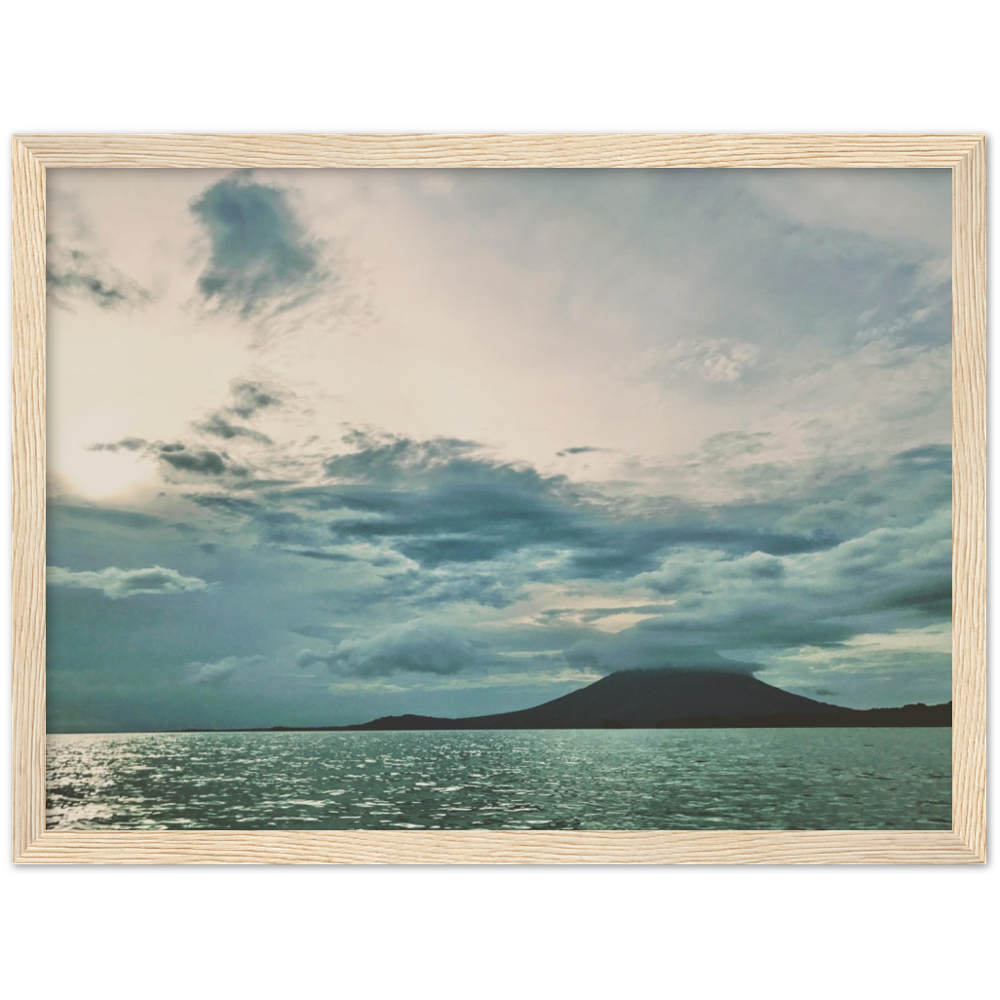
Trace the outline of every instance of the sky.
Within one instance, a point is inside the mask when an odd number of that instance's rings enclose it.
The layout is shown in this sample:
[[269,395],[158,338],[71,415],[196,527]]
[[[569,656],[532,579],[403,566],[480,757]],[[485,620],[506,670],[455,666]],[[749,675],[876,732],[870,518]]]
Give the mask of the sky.
[[824,701],[857,708],[948,701],[951,690],[951,176],[948,170],[49,170],[47,175],[48,359],[47,703],[50,733],[344,724],[405,712],[456,716],[528,708],[623,669],[676,668],[752,672],[763,681]]

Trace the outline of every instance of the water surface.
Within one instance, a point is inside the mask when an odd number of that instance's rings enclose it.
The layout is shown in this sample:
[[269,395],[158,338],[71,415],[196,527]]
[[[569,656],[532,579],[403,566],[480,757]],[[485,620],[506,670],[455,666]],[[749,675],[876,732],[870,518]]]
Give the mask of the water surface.
[[949,829],[951,825],[951,729],[849,729],[250,733],[53,735],[47,739],[47,829],[617,829]]

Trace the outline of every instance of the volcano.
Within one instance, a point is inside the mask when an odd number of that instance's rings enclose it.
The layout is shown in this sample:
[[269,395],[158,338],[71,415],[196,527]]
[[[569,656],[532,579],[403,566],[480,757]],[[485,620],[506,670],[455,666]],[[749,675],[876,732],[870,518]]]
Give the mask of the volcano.
[[709,725],[746,725],[762,720],[775,720],[776,724],[829,725],[836,718],[863,714],[781,690],[746,673],[673,668],[656,670],[630,670],[613,673],[588,686],[532,708],[498,714],[452,719],[413,715],[389,716],[346,729],[358,730],[647,728],[697,722]]

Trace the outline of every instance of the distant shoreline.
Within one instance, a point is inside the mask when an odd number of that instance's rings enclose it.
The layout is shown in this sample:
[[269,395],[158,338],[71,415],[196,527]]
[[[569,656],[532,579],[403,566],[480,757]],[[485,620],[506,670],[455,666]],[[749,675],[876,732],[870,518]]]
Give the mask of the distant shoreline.
[[[694,729],[823,729],[952,728],[952,703],[938,705],[911,705],[900,708],[857,710],[843,709],[827,715],[727,718],[709,717],[669,720],[653,725],[624,725],[611,720],[602,725],[555,725],[545,726],[478,724],[476,719],[446,719],[417,716],[386,717],[362,724],[342,726],[290,726],[215,728],[193,728],[141,731],[145,734],[279,733],[310,732],[436,732],[585,731]],[[52,732],[45,735],[121,735],[139,732],[133,730],[120,733],[66,733]]]
[[[367,725],[310,727],[278,726],[263,728],[163,730],[151,732],[170,734],[257,733],[332,732],[352,733],[397,732],[566,732],[686,730],[729,729],[903,729],[952,728],[952,722],[873,723],[869,721],[775,722],[693,721],[682,721],[660,726],[629,726],[621,725],[546,727],[486,727],[464,726],[430,727],[375,727]],[[99,735],[95,734],[53,734],[52,735]]]

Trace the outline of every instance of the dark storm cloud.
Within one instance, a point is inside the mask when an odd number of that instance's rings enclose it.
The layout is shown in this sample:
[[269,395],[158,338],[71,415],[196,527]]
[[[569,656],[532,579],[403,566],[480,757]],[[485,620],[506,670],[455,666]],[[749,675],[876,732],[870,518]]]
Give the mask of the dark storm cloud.
[[125,451],[139,453],[155,458],[170,469],[200,477],[221,477],[226,475],[241,478],[249,476],[249,470],[233,461],[226,453],[199,447],[190,447],[182,442],[151,442],[138,438],[125,438],[115,442],[103,442],[90,445],[88,450],[95,451],[116,452]]
[[920,624],[950,619],[952,591],[952,544],[950,510],[943,506],[924,521],[911,527],[878,528],[860,537],[851,539],[829,554],[824,566],[829,574],[827,585],[832,595],[837,593],[840,603],[850,605],[857,614],[886,612],[894,620],[905,620]]
[[339,674],[358,677],[379,677],[404,672],[446,675],[457,673],[477,663],[476,648],[459,633],[435,624],[417,620],[389,627],[368,637],[341,641],[337,647],[324,654],[305,649],[297,658],[297,665],[304,667],[320,664]]
[[671,604],[656,615],[616,635],[587,639],[576,651],[589,665],[609,671],[630,664],[653,666],[673,664],[675,650],[695,647],[719,650],[786,649],[839,646],[860,635],[934,626],[949,620],[951,612],[951,529],[949,508],[940,507],[912,526],[891,529],[876,527],[827,550],[775,559],[758,553],[734,559],[727,551],[699,552],[684,547],[669,554],[658,572],[636,576],[632,581],[670,596]]
[[567,650],[566,659],[572,666],[596,669],[605,673],[620,669],[676,669],[714,672],[751,674],[761,669],[759,664],[741,662],[721,655],[709,646],[675,644],[668,648],[654,636],[636,628],[617,635],[578,642]]
[[185,448],[176,450],[162,450],[160,454],[161,460],[176,469],[192,472],[201,475],[207,475],[220,476],[227,471],[232,471],[226,460],[221,454],[207,449],[199,450],[189,450]]
[[61,305],[72,299],[85,299],[94,303],[103,309],[113,309],[148,301],[150,294],[139,285],[102,261],[97,254],[78,248],[64,248],[61,241],[50,235],[46,241],[46,292],[52,302]]
[[74,571],[63,567],[51,566],[46,568],[48,586],[100,591],[112,601],[145,594],[173,594],[206,590],[210,585],[200,578],[184,576],[173,569],[157,566],[141,569],[128,570],[112,567],[97,571]]
[[[471,442],[449,439],[418,441],[405,438],[356,434],[350,438],[358,450],[330,458],[325,466],[337,481],[329,485],[258,492],[255,500],[220,496],[194,498],[197,502],[249,516],[265,542],[290,546],[329,560],[330,550],[362,545],[395,552],[423,570],[468,577],[467,567],[503,566],[503,575],[514,571],[508,561],[527,551],[546,556],[545,567],[521,568],[525,579],[556,581],[575,578],[626,581],[640,576],[644,586],[664,595],[691,586],[710,563],[698,551],[722,555],[742,578],[763,584],[784,578],[786,557],[833,550],[888,519],[903,526],[950,500],[949,450],[930,447],[898,456],[883,470],[847,475],[816,487],[810,494],[764,503],[744,503],[699,507],[670,502],[643,516],[620,514],[582,494],[562,477],[546,477],[529,467],[493,461]],[[665,559],[670,553],[684,550],[692,555],[689,561]],[[848,559],[849,548],[839,552],[838,559]],[[497,590],[492,590],[491,604],[500,599]]]
[[244,427],[233,423],[220,413],[213,413],[203,421],[195,425],[202,433],[226,440],[237,438],[245,438],[263,444],[273,444],[272,439],[260,432],[248,427]]
[[953,593],[951,580],[944,577],[944,573],[940,572],[936,578],[914,583],[902,583],[875,597],[872,603],[873,610],[911,610],[926,616],[944,621],[951,620]]
[[[531,597],[533,586],[602,583],[634,598],[630,606],[539,608],[532,629],[558,635],[572,665],[602,670],[683,663],[711,667],[718,652],[748,659],[740,650],[787,650],[805,646],[835,647],[863,633],[925,627],[946,619],[950,611],[950,449],[934,445],[908,450],[877,466],[830,477],[777,499],[698,506],[668,499],[623,507],[530,467],[497,461],[475,443],[454,439],[417,440],[356,432],[347,438],[356,450],[326,460],[329,481],[322,485],[255,489],[250,496],[194,495],[189,499],[220,514],[238,515],[263,544],[313,562],[334,588],[344,588],[340,566],[354,562],[349,591],[337,590],[337,607],[354,617],[377,605],[408,609],[412,615],[464,604],[501,609]],[[396,632],[379,638],[345,639],[343,648],[305,654],[306,660],[360,676],[380,676],[409,661]],[[646,619],[613,635],[597,630],[602,618],[631,612]],[[431,643],[420,629],[412,637],[422,649]],[[458,662],[443,655],[438,664]]]
[[456,439],[415,440],[399,437],[355,434],[347,440],[359,446],[355,452],[333,456],[326,463],[326,472],[340,484],[294,492],[293,498],[318,510],[339,510],[342,515],[329,524],[336,539],[345,542],[390,543],[397,551],[427,567],[490,560],[531,545],[567,542],[581,537],[570,493],[557,497],[566,484],[562,478],[544,478],[535,469],[501,463],[476,455],[477,444]]
[[204,227],[210,239],[210,259],[198,282],[199,292],[206,301],[234,311],[246,319],[271,306],[287,307],[303,300],[315,291],[326,276],[320,262],[319,245],[307,232],[297,217],[287,192],[280,188],[258,183],[245,176],[233,175],[217,182],[192,203],[191,211]]
[[377,488],[362,492],[351,491],[339,496],[334,490],[324,500],[341,503],[356,516],[342,516],[329,525],[335,537],[343,541],[388,542],[399,552],[426,567],[491,560],[528,546],[582,544],[587,531],[572,505],[551,495],[556,487],[531,470],[462,459],[436,469],[428,479],[405,490]]
[[759,551],[776,555],[815,550],[835,544],[838,539],[820,532],[801,533],[776,531],[763,525],[728,523],[718,512],[688,510],[668,523],[651,519],[619,519],[601,511],[573,489],[564,477],[540,475],[534,468],[497,462],[478,452],[476,443],[452,439],[416,441],[407,438],[358,434],[351,439],[359,449],[327,460],[326,469],[331,478],[351,481],[354,485],[315,490],[301,498],[322,508],[355,512],[330,523],[331,531],[342,541],[389,542],[396,550],[425,567],[489,561],[529,547],[557,549],[567,553],[569,576],[624,578],[656,566],[658,553],[679,545],[723,546],[740,553]]
[[567,649],[566,658],[572,665],[592,667],[605,673],[628,668],[657,669],[673,667],[753,671],[760,666],[732,667],[728,660],[717,656],[717,651],[827,645],[845,642],[858,633],[859,628],[851,623],[819,620],[823,608],[816,600],[785,603],[776,595],[759,592],[756,597],[729,590],[711,597],[691,594],[659,617],[646,620],[617,634],[593,636],[579,642]]

